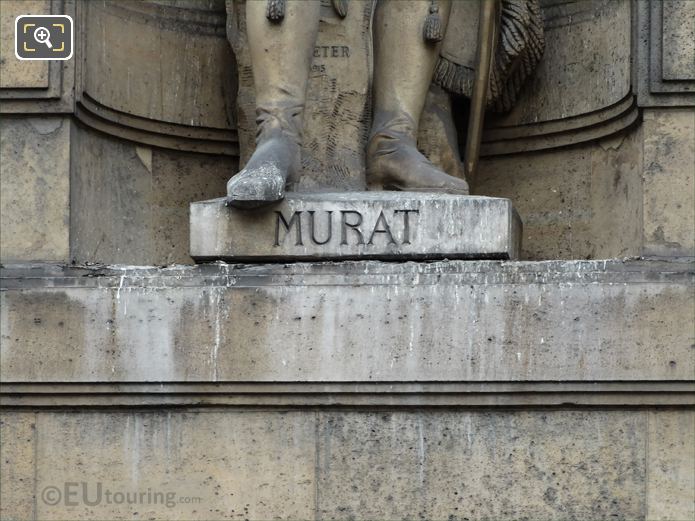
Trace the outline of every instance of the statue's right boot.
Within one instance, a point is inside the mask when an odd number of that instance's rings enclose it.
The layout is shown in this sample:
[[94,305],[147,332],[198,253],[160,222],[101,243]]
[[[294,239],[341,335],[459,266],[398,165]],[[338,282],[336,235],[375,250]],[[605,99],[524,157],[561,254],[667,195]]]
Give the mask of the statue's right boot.
[[297,176],[300,170],[300,131],[302,107],[294,107],[285,108],[258,109],[256,149],[243,169],[227,182],[227,204],[239,208],[253,208],[273,203],[283,199],[288,178]]
[[460,195],[469,195],[469,187],[466,180],[449,175],[433,164],[418,150],[416,141],[417,127],[412,117],[404,113],[389,117],[377,112],[367,148],[367,177],[369,190],[391,190],[446,193]]
[[439,44],[432,40],[433,35],[425,29],[432,16],[440,21],[433,26],[438,26],[441,31],[445,30],[452,2],[445,0],[438,0],[432,3],[412,0],[378,2],[374,18],[374,35],[375,61],[373,81],[374,117],[366,155],[368,188],[375,190],[379,189],[412,191],[441,192],[464,195],[468,194],[468,186],[465,180],[449,175],[433,164],[418,150],[417,143],[418,126],[439,54]]

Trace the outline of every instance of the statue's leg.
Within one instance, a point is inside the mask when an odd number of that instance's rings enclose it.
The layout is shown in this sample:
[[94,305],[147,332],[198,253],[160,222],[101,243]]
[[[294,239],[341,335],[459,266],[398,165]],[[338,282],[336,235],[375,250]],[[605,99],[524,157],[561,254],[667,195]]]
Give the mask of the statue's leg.
[[255,150],[244,168],[227,183],[227,199],[229,204],[240,207],[254,207],[283,199],[287,177],[298,175],[301,167],[300,145],[305,98],[313,51],[318,31],[320,4],[319,0],[285,0],[284,17],[280,20],[271,21],[266,17],[268,1],[252,0],[246,3],[247,33],[255,86],[258,130]]
[[[448,175],[430,162],[418,151],[416,142],[419,122],[438,56],[439,45],[425,41],[423,34],[423,25],[433,2],[417,0],[379,0],[374,21],[374,53],[375,57],[373,94],[374,118],[367,153],[367,172],[370,188],[424,191],[436,191],[460,194],[468,194],[468,185],[464,180]],[[449,0],[435,0],[442,26],[446,27],[451,4]]]

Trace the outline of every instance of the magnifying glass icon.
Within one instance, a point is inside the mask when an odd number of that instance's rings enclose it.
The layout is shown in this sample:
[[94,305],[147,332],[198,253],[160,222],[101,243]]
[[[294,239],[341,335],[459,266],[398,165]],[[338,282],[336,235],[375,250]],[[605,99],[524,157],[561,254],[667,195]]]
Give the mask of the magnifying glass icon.
[[41,26],[34,30],[34,37],[37,42],[45,44],[50,50],[53,46],[50,42],[50,31],[44,27]]

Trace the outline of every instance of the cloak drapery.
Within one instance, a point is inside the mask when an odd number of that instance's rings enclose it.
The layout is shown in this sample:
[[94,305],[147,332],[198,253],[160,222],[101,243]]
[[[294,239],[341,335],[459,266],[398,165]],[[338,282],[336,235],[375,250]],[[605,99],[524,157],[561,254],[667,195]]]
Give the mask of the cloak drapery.
[[[498,33],[491,71],[487,101],[487,108],[502,113],[511,109],[524,82],[532,73],[540,60],[544,50],[543,20],[538,0],[500,0],[500,14],[498,24]],[[433,81],[450,92],[470,97],[472,93],[475,74],[479,10],[479,1],[454,1],[442,46],[439,61],[436,67]]]

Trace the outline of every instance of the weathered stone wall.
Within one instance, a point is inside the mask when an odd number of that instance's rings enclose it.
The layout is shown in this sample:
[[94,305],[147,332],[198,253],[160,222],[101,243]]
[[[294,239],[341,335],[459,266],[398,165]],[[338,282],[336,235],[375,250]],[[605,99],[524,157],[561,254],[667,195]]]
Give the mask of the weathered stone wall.
[[[1,143],[2,225],[3,247],[0,255],[3,261],[61,261],[142,264],[192,263],[188,253],[188,203],[223,195],[226,180],[237,171],[238,161],[234,115],[236,83],[234,58],[225,36],[225,0],[76,2],[67,0],[23,1],[8,0],[0,3],[2,26]],[[18,14],[63,13],[72,15],[77,29],[74,58],[65,62],[20,62],[14,56],[14,19]]]
[[543,0],[547,50],[538,72],[510,114],[490,120],[483,145],[481,168],[473,184],[473,193],[512,198],[524,221],[523,258],[538,260],[550,258],[605,258],[635,255],[694,255],[695,161],[695,76],[687,63],[695,63],[692,1],[645,2],[582,1],[570,2]]
[[[20,266],[4,268],[2,300],[3,460],[3,519],[183,518],[204,519],[387,519],[420,517],[434,519],[692,519],[695,494],[693,335],[690,319],[695,312],[691,262],[569,262],[535,263],[457,261],[430,264],[356,263],[241,266],[215,265],[170,269],[74,269]],[[111,491],[169,491],[177,497],[174,505],[87,503],[80,494],[52,503],[56,488],[79,487],[85,482],[94,503],[98,484]]]
[[0,235],[2,239],[2,261],[19,260],[70,261],[70,145],[72,121],[67,117],[60,116],[52,117],[33,116],[17,118],[3,116],[0,120],[0,171],[0,202],[2,210],[0,221]]
[[[465,262],[411,263],[360,262],[246,266],[84,267],[84,263],[155,265],[188,262],[188,204],[223,195],[225,179],[237,169],[239,150],[235,116],[236,64],[226,39],[224,0],[85,1],[81,0],[1,0],[0,5],[0,256],[4,267],[0,276],[0,519],[364,519],[369,518],[686,520],[695,518],[693,295],[695,140],[695,89],[692,2],[543,1],[549,47],[543,63],[512,114],[488,119],[480,171],[471,185],[475,193],[512,198],[524,222],[523,257],[531,261],[646,256],[642,261]],[[78,26],[75,57],[67,62],[17,63],[12,48],[15,15],[69,13]],[[175,504],[84,502],[80,491],[85,482],[92,502],[99,483],[103,492],[173,493]]]
[[112,139],[77,125],[72,142],[70,258],[77,263],[92,262],[134,264],[138,265],[157,264],[192,263],[189,253],[189,225],[188,206],[193,201],[223,196],[225,183],[238,163],[234,157],[178,151]]
[[[2,415],[3,457],[3,483],[12,493],[3,492],[2,519],[413,519],[529,519],[555,521],[561,519],[621,519],[684,520],[693,518],[693,444],[689,433],[695,429],[694,411],[654,408],[610,411],[581,408],[494,410],[420,408],[378,411],[363,408],[335,409],[228,410],[189,408],[164,411],[142,410],[8,412]],[[106,492],[172,492],[172,504],[106,504]],[[41,496],[54,485],[64,494],[66,481],[75,492],[74,506],[48,506]],[[82,483],[86,484],[90,501],[96,502],[98,482],[102,484],[102,504],[86,505],[82,498]]]
[[474,193],[512,198],[524,222],[523,258],[537,260],[552,258],[606,258],[639,255],[691,256],[695,254],[695,186],[695,111],[691,108],[644,108],[640,126],[597,141],[553,150],[482,158],[480,171],[473,185]]

